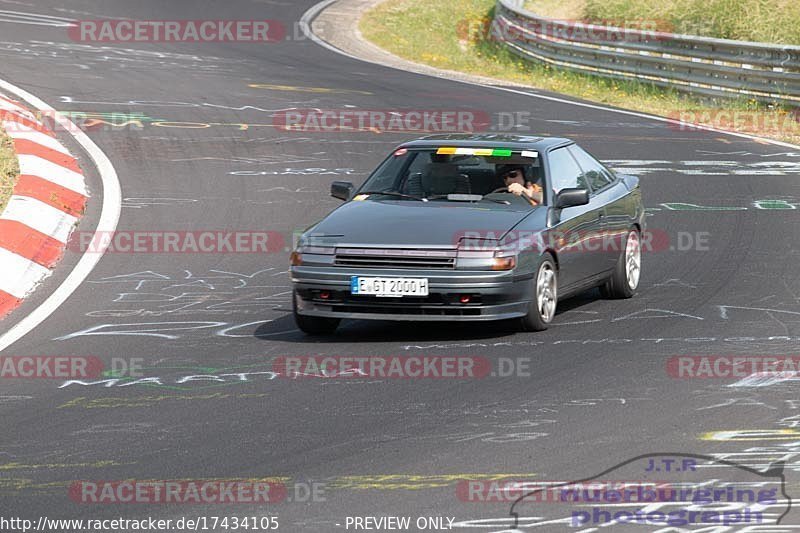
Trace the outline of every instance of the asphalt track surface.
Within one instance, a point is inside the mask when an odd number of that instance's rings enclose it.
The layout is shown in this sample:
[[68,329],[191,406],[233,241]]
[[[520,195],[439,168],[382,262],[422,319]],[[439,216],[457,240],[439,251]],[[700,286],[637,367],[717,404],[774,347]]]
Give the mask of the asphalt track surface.
[[[491,113],[531,111],[530,133],[572,137],[602,159],[641,174],[650,228],[665,231],[676,246],[679,234],[707,233],[708,249],[668,250],[645,254],[641,289],[633,300],[607,302],[594,293],[562,303],[554,325],[546,333],[522,334],[503,324],[466,325],[346,322],[335,337],[313,340],[296,331],[291,316],[286,250],[271,254],[107,254],[77,291],[40,326],[4,351],[3,355],[95,355],[110,366],[112,358],[142,358],[146,377],[161,376],[166,386],[61,386],[62,380],[4,380],[0,386],[0,510],[4,516],[78,518],[278,515],[283,531],[338,531],[348,515],[452,516],[459,522],[508,517],[508,505],[464,503],[456,497],[456,481],[493,474],[549,480],[584,479],[637,455],[663,451],[703,454],[753,453],[728,458],[760,469],[781,457],[786,461],[787,491],[796,486],[799,446],[791,418],[800,413],[792,380],[765,387],[730,387],[735,380],[674,379],[665,372],[668,358],[683,354],[791,354],[800,343],[799,210],[757,209],[758,198],[799,202],[798,151],[711,132],[681,132],[654,121],[406,73],[346,58],[305,39],[262,45],[245,43],[86,45],[71,42],[63,28],[0,22],[0,76],[64,111],[139,113],[156,120],[213,124],[206,128],[157,127],[102,129],[88,132],[116,166],[124,195],[119,230],[266,229],[288,235],[315,222],[338,204],[327,194],[332,179],[361,180],[393,146],[414,135],[399,133],[295,133],[270,128],[273,111],[289,108],[478,109]],[[252,379],[247,382],[169,384],[189,374],[269,371],[276,356],[309,355],[466,355],[530,360],[530,374],[478,379]],[[266,506],[148,505],[89,505],[72,502],[66,491],[75,480],[266,478],[325,484],[324,501]],[[1,1],[0,8],[71,18],[200,19],[278,19],[291,28],[314,1],[187,2],[70,0],[29,4]],[[0,327],[4,331],[35,308],[63,279],[79,257],[69,253],[54,275]],[[75,145],[94,195],[80,230],[93,230],[103,193],[97,172]],[[747,208],[727,211],[669,210],[663,203]],[[749,430],[761,433],[705,437],[708,432]],[[566,526],[547,525],[530,530],[558,531]],[[501,531],[502,521],[478,531]],[[657,529],[617,525],[612,530]]]

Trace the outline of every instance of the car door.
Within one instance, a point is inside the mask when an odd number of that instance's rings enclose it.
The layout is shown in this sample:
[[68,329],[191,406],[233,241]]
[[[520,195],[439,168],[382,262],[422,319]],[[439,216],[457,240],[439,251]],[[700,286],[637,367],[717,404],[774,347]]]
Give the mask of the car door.
[[595,203],[602,214],[602,222],[601,227],[602,237],[601,250],[598,256],[598,267],[602,267],[598,274],[604,273],[613,269],[616,265],[625,242],[625,237],[630,224],[630,216],[622,196],[628,191],[621,182],[593,156],[577,145],[571,145],[568,149],[578,163],[582,170],[584,179],[591,189],[590,201]]
[[[601,237],[603,209],[598,199],[591,199],[589,204],[561,209],[559,221],[556,225],[548,230],[548,241],[558,254],[559,268],[559,285],[564,289],[581,285],[598,272],[599,251],[597,247],[597,239]],[[567,188],[582,188],[591,191],[584,178],[584,173],[566,146],[548,151],[548,183],[552,190],[553,201],[560,190]]]

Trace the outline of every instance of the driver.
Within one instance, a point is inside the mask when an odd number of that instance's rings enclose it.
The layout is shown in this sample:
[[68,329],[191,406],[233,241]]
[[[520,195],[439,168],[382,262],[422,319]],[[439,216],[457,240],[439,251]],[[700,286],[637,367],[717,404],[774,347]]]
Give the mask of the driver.
[[497,175],[503,179],[504,185],[508,188],[508,192],[518,196],[522,196],[528,200],[534,206],[542,204],[543,198],[543,190],[541,186],[531,181],[525,179],[525,167],[522,165],[503,165],[497,168]]

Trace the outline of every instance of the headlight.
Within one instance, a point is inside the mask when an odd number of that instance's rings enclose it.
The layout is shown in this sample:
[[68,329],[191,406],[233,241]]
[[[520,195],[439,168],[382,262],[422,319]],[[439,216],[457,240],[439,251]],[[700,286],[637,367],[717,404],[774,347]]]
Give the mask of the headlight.
[[517,250],[515,246],[501,245],[499,241],[492,239],[481,239],[469,238],[460,240],[457,255],[457,261],[456,268],[467,270],[491,270],[500,271],[513,269],[517,263]]
[[335,247],[328,247],[301,245],[296,248],[290,255],[289,262],[291,266],[300,266],[306,264],[332,264],[335,251]]

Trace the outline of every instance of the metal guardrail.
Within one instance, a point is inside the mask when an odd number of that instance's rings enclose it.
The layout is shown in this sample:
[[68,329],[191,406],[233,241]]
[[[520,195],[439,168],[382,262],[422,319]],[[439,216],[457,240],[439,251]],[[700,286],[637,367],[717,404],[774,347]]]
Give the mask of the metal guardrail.
[[497,0],[494,23],[491,28],[509,49],[522,57],[585,73],[621,79],[635,79],[692,93],[718,97],[742,97],[800,107],[800,47],[719,39],[675,34],[653,31],[585,24],[556,20],[539,16],[518,6],[519,0]]

